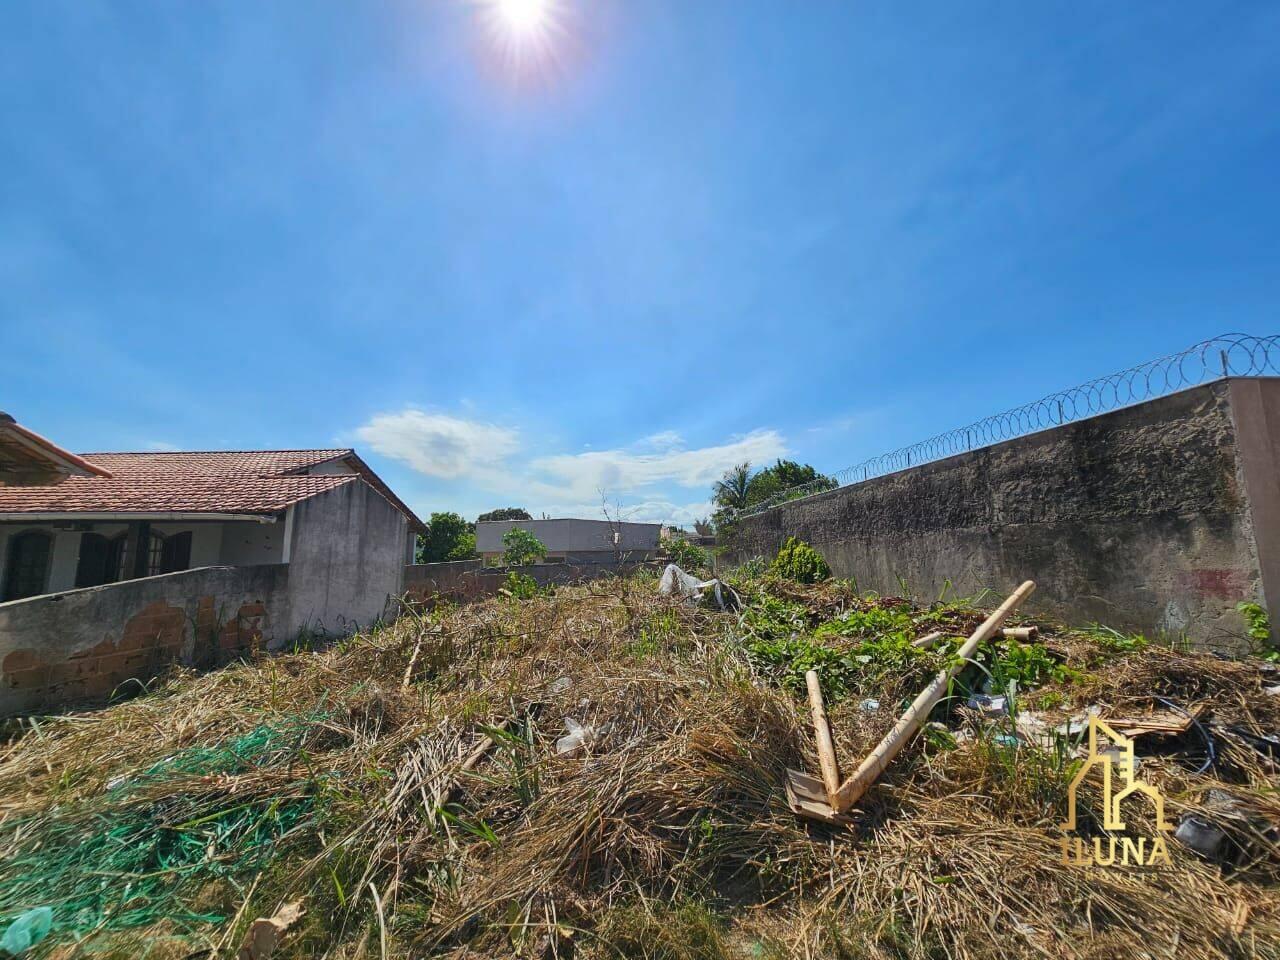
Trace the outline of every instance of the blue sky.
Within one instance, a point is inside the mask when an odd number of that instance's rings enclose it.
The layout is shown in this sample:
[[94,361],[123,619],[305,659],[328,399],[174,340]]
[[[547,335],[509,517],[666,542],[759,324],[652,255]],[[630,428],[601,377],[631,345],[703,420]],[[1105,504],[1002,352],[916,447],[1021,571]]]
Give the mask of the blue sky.
[[1277,333],[1280,272],[1280,3],[829,3],[560,0],[553,43],[514,62],[493,36],[484,6],[462,0],[234,3],[7,0],[0,20],[0,408],[73,449],[356,447],[419,512],[521,505],[538,512],[599,516],[600,490],[641,518],[686,520],[706,511],[709,481],[734,460],[790,456],[829,470],[1225,331]]

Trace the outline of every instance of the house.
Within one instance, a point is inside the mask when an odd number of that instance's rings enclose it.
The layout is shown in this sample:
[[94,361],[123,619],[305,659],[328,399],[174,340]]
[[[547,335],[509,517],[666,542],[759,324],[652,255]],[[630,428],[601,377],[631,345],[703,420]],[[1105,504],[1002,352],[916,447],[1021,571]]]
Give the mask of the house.
[[500,560],[504,552],[503,535],[515,528],[522,528],[533,534],[547,549],[546,560],[573,563],[598,563],[612,561],[619,557],[632,562],[649,559],[657,554],[661,524],[564,518],[562,519],[485,521],[476,523],[476,552],[487,562]]
[[67,451],[18,423],[11,415],[0,410],[0,486],[37,485],[56,484],[70,476],[110,476],[109,472]]
[[[414,534],[425,529],[420,520],[351,449],[68,454],[9,421],[0,438],[0,450],[14,463],[25,450],[31,462],[43,458],[43,483],[31,482],[37,470],[10,468],[0,489],[0,602],[203,567],[304,563],[313,575],[325,566],[326,601],[335,599],[330,581],[343,565],[351,597],[358,600],[360,583],[398,586],[404,564],[412,562]],[[317,616],[334,611],[335,603],[316,601]],[[10,485],[9,476],[21,473],[24,485]]]

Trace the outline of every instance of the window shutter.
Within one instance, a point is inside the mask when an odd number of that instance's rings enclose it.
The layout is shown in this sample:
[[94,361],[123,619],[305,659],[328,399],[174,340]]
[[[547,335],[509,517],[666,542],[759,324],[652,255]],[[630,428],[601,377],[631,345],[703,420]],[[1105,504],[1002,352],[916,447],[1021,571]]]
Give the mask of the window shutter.
[[107,570],[108,566],[109,542],[103,535],[87,532],[81,536],[75,583],[76,588],[98,586],[108,582]]
[[181,571],[189,569],[192,535],[189,531],[172,535],[165,539],[162,552],[161,573],[168,573]]

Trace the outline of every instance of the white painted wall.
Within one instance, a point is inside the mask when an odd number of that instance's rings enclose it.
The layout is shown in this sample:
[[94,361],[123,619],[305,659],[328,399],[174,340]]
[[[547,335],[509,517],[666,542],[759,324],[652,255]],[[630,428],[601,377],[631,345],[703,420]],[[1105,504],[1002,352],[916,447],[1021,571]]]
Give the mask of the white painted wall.
[[240,566],[283,562],[284,522],[262,523],[254,521],[229,521],[222,524],[222,537],[217,563]]

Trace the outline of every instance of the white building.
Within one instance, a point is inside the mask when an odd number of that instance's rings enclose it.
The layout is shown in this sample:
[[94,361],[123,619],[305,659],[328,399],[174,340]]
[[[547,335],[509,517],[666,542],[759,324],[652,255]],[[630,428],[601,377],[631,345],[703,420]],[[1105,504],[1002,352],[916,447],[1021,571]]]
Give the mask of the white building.
[[619,557],[626,561],[633,562],[649,559],[657,553],[662,524],[564,518],[560,519],[485,521],[476,523],[476,551],[486,562],[500,559],[504,552],[503,535],[515,528],[522,528],[533,534],[547,549],[547,562],[596,563],[611,561]]

